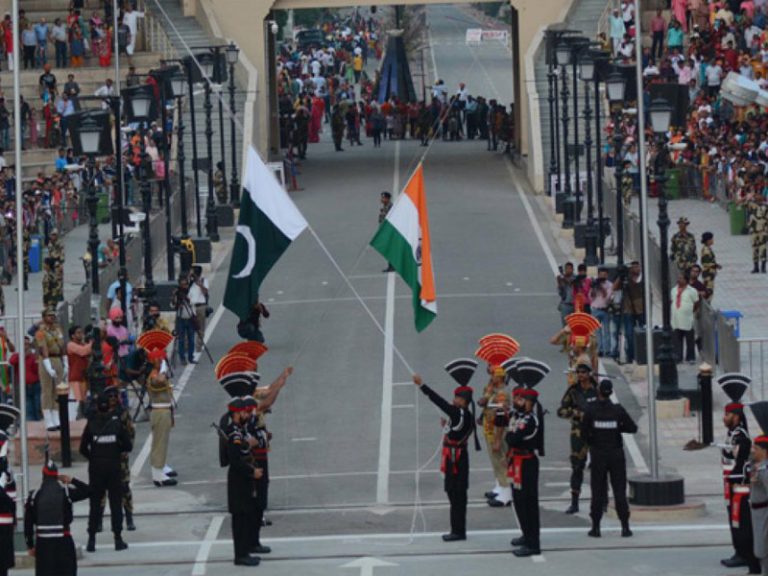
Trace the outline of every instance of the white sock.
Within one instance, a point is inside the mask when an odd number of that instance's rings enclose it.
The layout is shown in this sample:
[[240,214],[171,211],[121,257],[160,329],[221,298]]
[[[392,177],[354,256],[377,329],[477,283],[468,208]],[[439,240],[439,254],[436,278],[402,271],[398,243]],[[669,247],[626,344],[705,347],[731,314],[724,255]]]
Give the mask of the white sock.
[[164,473],[162,469],[156,468],[152,468],[152,478],[153,482],[162,482],[166,480],[167,480],[167,477]]
[[502,489],[502,488],[498,482],[498,480],[492,490],[492,492],[494,492],[498,497],[498,495]]
[[499,501],[505,504],[512,500],[511,487],[504,487],[500,489],[500,490],[496,498]]
[[170,466],[166,464],[163,468],[162,471],[164,475],[166,475],[174,471]]
[[58,427],[59,425],[60,427],[60,419],[58,410],[51,410],[53,425]]
[[45,423],[46,428],[50,428],[54,426],[52,416],[52,411],[48,409],[44,409],[43,411],[43,415]]

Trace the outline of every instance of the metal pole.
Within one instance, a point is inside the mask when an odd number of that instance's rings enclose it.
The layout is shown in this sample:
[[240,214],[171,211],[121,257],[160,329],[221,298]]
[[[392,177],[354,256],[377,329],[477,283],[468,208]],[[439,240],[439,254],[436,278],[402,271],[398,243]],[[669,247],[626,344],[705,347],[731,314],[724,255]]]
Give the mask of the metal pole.
[[[222,184],[225,191],[225,198],[228,187],[227,183],[226,166],[225,143],[225,129],[223,103],[223,84],[219,83],[218,99],[218,109],[220,138],[220,145],[222,180]],[[219,59],[219,52],[216,52],[217,64]]]
[[[114,84],[115,90],[118,100],[121,92],[121,85],[119,55],[119,50],[118,27],[119,23],[118,14],[118,0],[113,0],[113,46],[114,68]],[[116,180],[120,183],[117,192],[120,196],[124,189],[124,175],[122,171],[122,139],[120,131],[121,121],[118,102],[115,118],[116,141],[117,145],[115,151],[117,163],[116,164]],[[110,211],[112,218],[112,225],[113,239],[116,231],[119,238],[119,247],[124,252],[124,243],[123,239],[124,233],[122,220],[123,216],[122,210],[123,200],[121,196],[118,200],[118,219],[117,226],[114,221],[115,217],[114,211]],[[124,313],[127,309],[123,301],[122,306]],[[113,187],[113,202],[115,199],[115,191]],[[120,266],[124,266],[123,262]]]
[[[99,278],[98,253],[99,241],[97,215],[98,201],[95,184],[91,174],[87,183],[88,189],[87,203],[89,211],[89,238],[88,243],[91,260],[91,280],[92,296],[97,299],[100,293]],[[89,162],[93,171],[95,167],[92,158]]]
[[557,169],[557,189],[559,193],[564,191],[562,179],[562,173],[560,135],[560,116],[559,107],[557,101],[559,77],[558,77],[556,64],[553,70],[553,95],[555,100],[554,105],[554,128],[556,145],[555,149]]
[[594,79],[595,124],[596,175],[596,183],[598,218],[598,237],[599,261],[601,265],[605,263],[605,250],[604,246],[605,242],[604,216],[603,207],[603,161],[601,137],[600,114],[600,104],[599,77],[596,69]]
[[[568,98],[569,94],[567,76],[567,66],[561,66],[561,79],[562,89],[561,93],[562,103],[562,136],[564,156],[563,162],[565,182],[564,189],[566,196],[565,200],[571,200],[572,194],[568,145],[568,126],[569,118],[568,113],[569,103]],[[564,211],[563,228],[572,228],[574,223],[574,214]]]
[[202,225],[200,199],[200,187],[199,166],[198,168],[199,158],[197,140],[196,115],[194,93],[194,84],[192,76],[192,66],[189,60],[184,59],[187,74],[190,108],[192,136],[193,162],[193,174],[195,186],[196,225],[197,234],[198,238],[202,236]]
[[585,256],[584,263],[590,266],[594,266],[598,264],[599,260],[597,256],[597,246],[598,238],[594,220],[593,191],[592,158],[591,119],[592,112],[590,103],[589,82],[584,82],[584,87],[585,107],[584,111],[585,125],[585,138],[584,142],[587,177],[587,224],[584,231],[585,247]]
[[208,192],[206,214],[206,229],[209,239],[213,242],[219,241],[218,227],[217,222],[216,207],[213,190],[213,144],[212,140],[213,136],[212,119],[211,86],[210,78],[205,78],[205,104],[204,104],[206,120],[205,130],[207,153],[209,162],[208,177]]
[[147,177],[145,165],[146,161],[145,130],[144,121],[142,121],[140,127],[141,156],[140,173],[140,185],[145,212],[143,241],[144,243],[144,268],[145,284],[144,288],[145,296],[148,299],[155,295],[155,291],[153,276],[152,250],[151,239],[150,221],[151,199],[151,189]]
[[[17,333],[20,339],[16,344],[19,356],[19,403],[21,424],[20,429],[21,462],[22,474],[21,490],[22,502],[26,502],[29,489],[29,473],[28,440],[26,405],[26,395],[23,391],[26,383],[26,368],[23,336],[25,332],[24,322],[25,302],[23,277],[24,263],[26,256],[23,249],[23,228],[24,224],[23,211],[22,163],[21,137],[22,133],[21,118],[21,85],[19,48],[20,50],[18,17],[19,11],[19,0],[12,0],[13,55],[14,115],[14,161],[16,169],[15,177],[16,209],[16,257],[17,279]],[[23,506],[18,507],[23,510]]]
[[169,162],[170,150],[169,139],[169,135],[167,131],[167,121],[166,92],[167,78],[161,75],[160,89],[161,101],[161,118],[162,126],[164,165],[165,173],[162,185],[165,196],[165,219],[167,270],[167,274],[168,280],[173,281],[175,278],[175,252],[173,248],[171,212],[171,194]]
[[556,157],[555,122],[555,116],[554,111],[556,107],[554,103],[555,97],[553,92],[554,80],[555,76],[550,62],[548,76],[548,97],[549,111],[550,151],[549,176],[547,186],[550,196],[554,196],[555,193],[560,192],[558,177],[557,182],[553,187],[553,178],[557,170]]
[[573,49],[572,54],[572,74],[573,92],[572,96],[573,102],[573,124],[574,146],[574,169],[575,191],[574,220],[574,225],[580,222],[581,207],[583,202],[580,179],[580,159],[579,148],[580,144],[579,137],[579,122],[578,99],[578,73],[577,69],[578,51]]
[[185,165],[184,140],[184,136],[183,107],[182,96],[178,96],[178,115],[177,138],[178,142],[177,153],[177,161],[179,178],[181,222],[181,231],[183,239],[188,239],[188,222],[186,192]]
[[118,175],[116,179],[117,188],[115,192],[118,203],[118,230],[119,264],[118,279],[120,283],[121,293],[121,307],[125,314],[127,314],[127,279],[126,258],[124,224],[125,214],[124,210],[125,202],[122,157],[121,106],[121,100],[118,91],[118,95],[110,99],[115,119],[115,164]]
[[[642,263],[643,269],[644,291],[644,309],[647,317],[646,328],[646,338],[648,393],[649,439],[650,451],[650,471],[653,479],[658,479],[659,475],[658,448],[654,375],[654,363],[652,305],[649,258]],[[639,165],[641,184],[641,201],[643,205],[643,213],[648,213],[647,175],[646,164],[646,147],[645,132],[642,128],[637,133],[639,144]],[[635,45],[637,93],[638,126],[643,126],[645,117],[644,110],[642,63],[642,42],[636,41]],[[643,253],[648,254],[650,232],[646,220],[642,236]],[[642,19],[637,17],[635,39],[643,38],[642,29]],[[642,14],[641,0],[636,1],[636,14]]]
[[240,201],[240,185],[237,166],[237,133],[235,120],[236,112],[235,87],[235,65],[231,63],[229,74],[229,95],[230,117],[231,157],[230,199],[230,201],[233,207],[239,207]]
[[623,137],[620,130],[621,112],[621,103],[614,105],[615,109],[613,122],[614,126],[614,131],[613,135],[614,143],[614,156],[616,187],[616,212],[615,216],[616,224],[616,243],[617,265],[620,268],[624,266],[624,219],[623,196],[623,162],[621,159],[621,154],[623,146]]

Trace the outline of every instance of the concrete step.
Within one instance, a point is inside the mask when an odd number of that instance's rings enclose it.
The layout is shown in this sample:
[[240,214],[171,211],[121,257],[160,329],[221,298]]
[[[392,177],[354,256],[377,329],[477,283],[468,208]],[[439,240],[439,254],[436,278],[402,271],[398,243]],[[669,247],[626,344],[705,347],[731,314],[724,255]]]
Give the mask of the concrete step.
[[[30,13],[44,11],[59,11],[66,15],[70,4],[70,0],[21,0],[20,5],[20,9],[26,10],[28,17]],[[90,12],[97,9],[103,12],[103,6],[96,6],[96,2],[90,2],[86,7],[85,11]]]

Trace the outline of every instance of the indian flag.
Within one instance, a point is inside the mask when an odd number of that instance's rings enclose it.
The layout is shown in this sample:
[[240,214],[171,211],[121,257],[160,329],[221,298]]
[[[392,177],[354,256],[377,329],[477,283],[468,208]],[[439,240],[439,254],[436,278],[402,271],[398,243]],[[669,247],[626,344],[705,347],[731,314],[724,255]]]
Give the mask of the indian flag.
[[426,198],[423,177],[423,167],[420,163],[400,196],[370,243],[391,265],[413,292],[416,330],[420,332],[426,328],[437,314],[434,274],[432,262]]
[[309,225],[267,165],[266,165],[252,146],[248,153],[239,218],[224,299],[224,305],[241,319],[247,318],[258,299],[259,287],[270,270],[292,242]]

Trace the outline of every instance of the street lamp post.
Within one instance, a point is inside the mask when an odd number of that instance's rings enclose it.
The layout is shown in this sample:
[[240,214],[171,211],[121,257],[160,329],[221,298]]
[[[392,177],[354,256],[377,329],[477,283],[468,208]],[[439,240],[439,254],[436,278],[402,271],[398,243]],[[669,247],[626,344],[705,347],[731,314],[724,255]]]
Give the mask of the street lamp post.
[[655,99],[649,108],[652,127],[655,134],[657,151],[654,166],[654,177],[658,184],[658,220],[660,249],[662,312],[662,327],[657,358],[659,366],[659,384],[656,397],[659,400],[674,400],[680,397],[676,364],[672,342],[671,313],[671,286],[668,262],[668,231],[670,223],[665,186],[665,168],[669,160],[665,139],[665,135],[669,129],[673,109],[665,99]]
[[570,62],[571,56],[571,50],[569,44],[561,43],[556,47],[556,55],[557,63],[560,67],[560,80],[562,88],[561,94],[562,104],[562,112],[561,116],[562,126],[562,137],[564,157],[563,160],[565,184],[563,189],[566,196],[564,203],[563,221],[562,228],[573,228],[574,224],[574,211],[573,206],[566,206],[566,203],[572,204],[572,192],[570,176],[570,167],[568,147],[568,125],[569,121],[568,110],[569,106],[568,99],[569,94],[567,76],[567,67]]
[[216,242],[220,240],[218,232],[218,226],[216,210],[216,206],[214,198],[213,165],[213,143],[212,110],[211,96],[213,77],[215,62],[213,53],[204,53],[199,56],[198,60],[201,67],[205,89],[205,96],[204,105],[206,122],[205,127],[206,145],[209,164],[208,175],[208,191],[206,211],[206,231],[211,242]]
[[229,64],[229,86],[230,125],[231,147],[230,204],[234,207],[238,207],[240,200],[240,185],[237,167],[236,127],[235,118],[236,112],[235,89],[235,67],[239,58],[239,49],[234,43],[230,43],[226,50],[227,63]]
[[597,253],[598,235],[594,219],[592,156],[591,122],[592,112],[590,102],[589,86],[595,76],[595,62],[589,55],[582,55],[579,64],[580,77],[584,84],[585,106],[584,110],[585,126],[585,138],[584,143],[586,158],[587,182],[587,223],[584,230],[585,250],[585,256],[584,263],[588,266],[595,266],[600,262]]
[[624,101],[626,85],[625,78],[619,73],[611,73],[606,80],[606,87],[609,101],[613,109],[613,141],[615,153],[616,203],[616,222],[617,264],[620,269],[624,267],[624,216],[622,186],[623,172],[623,163],[621,159],[621,153],[624,141],[620,130],[621,112]]
[[145,298],[150,298],[154,296],[155,292],[153,277],[151,232],[150,227],[151,190],[146,171],[147,155],[145,141],[145,127],[152,117],[152,104],[154,96],[152,87],[147,85],[142,85],[124,89],[123,96],[126,100],[128,120],[139,124],[140,144],[140,188],[142,196],[145,216],[143,222],[144,274],[145,278],[144,285]]
[[573,144],[574,174],[574,195],[575,199],[574,212],[574,226],[580,222],[580,217],[583,201],[580,176],[580,147],[581,143],[579,139],[578,83],[578,70],[577,66],[581,47],[580,40],[585,40],[582,38],[573,38],[569,40],[572,53],[570,60],[572,68],[572,90],[573,112]]
[[225,63],[220,59],[221,47],[214,47],[215,64],[213,80],[217,86],[218,96],[218,108],[220,139],[220,156],[222,179],[222,186],[225,192],[224,195],[226,196],[228,188],[227,182],[225,143],[224,116],[224,108],[223,104],[224,98],[223,87],[224,77],[226,73]]
[[[596,172],[596,189],[598,220],[598,237],[599,261],[601,265],[605,263],[605,248],[604,246],[606,233],[605,229],[603,203],[603,161],[601,127],[601,99],[599,87],[600,79],[598,67],[596,66],[593,78],[594,86],[595,128]],[[596,65],[604,63],[607,59],[606,53],[600,51],[593,51],[592,55]]]
[[194,93],[194,79],[193,70],[196,65],[192,56],[187,56],[183,61],[187,77],[187,82],[189,98],[189,106],[191,121],[192,138],[193,160],[193,175],[195,186],[196,226],[196,232],[198,237],[202,237],[202,222],[201,215],[200,194],[199,159],[197,137],[196,112]]
[[170,82],[174,97],[177,102],[177,114],[178,118],[177,133],[177,168],[179,180],[180,203],[181,231],[182,239],[189,239],[188,228],[188,221],[186,191],[185,164],[184,133],[185,128],[183,117],[183,99],[186,87],[186,79],[184,74],[179,69],[171,78]]

